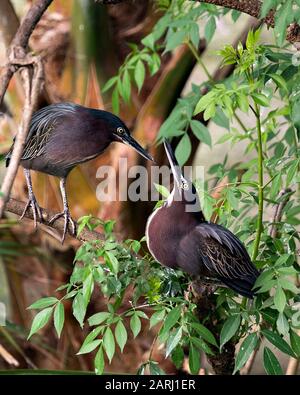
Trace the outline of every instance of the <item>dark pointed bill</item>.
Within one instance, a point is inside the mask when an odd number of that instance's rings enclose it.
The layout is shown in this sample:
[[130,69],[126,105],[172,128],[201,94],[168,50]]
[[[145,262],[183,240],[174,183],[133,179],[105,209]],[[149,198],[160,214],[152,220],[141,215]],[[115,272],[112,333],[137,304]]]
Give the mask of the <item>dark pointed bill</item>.
[[142,147],[131,135],[127,135],[122,138],[123,143],[124,143],[131,146],[133,148],[142,156],[147,159],[154,162],[154,160],[152,156],[143,148]]
[[170,142],[166,139],[164,141],[164,145],[165,149],[172,172],[178,186],[180,186],[182,183],[183,176],[182,175],[181,169],[176,158],[171,146]]

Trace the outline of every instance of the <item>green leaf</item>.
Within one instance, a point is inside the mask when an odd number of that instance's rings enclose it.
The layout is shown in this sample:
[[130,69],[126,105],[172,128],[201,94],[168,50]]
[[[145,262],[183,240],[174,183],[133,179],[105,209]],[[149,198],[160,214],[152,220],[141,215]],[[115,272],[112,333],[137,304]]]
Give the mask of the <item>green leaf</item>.
[[173,351],[171,355],[171,357],[172,361],[178,370],[182,365],[184,360],[184,352],[182,348],[183,347],[177,346]]
[[117,274],[119,269],[119,263],[117,259],[114,254],[110,251],[106,251],[105,256],[106,254],[107,260],[108,261],[106,261],[108,265],[110,270],[115,274]]
[[141,318],[148,319],[148,317],[145,312],[140,310],[136,310],[135,313],[137,315]]
[[283,372],[280,364],[273,352],[267,347],[265,347],[264,350],[263,357],[263,361],[266,372],[270,375],[283,375]]
[[142,61],[140,60],[138,60],[138,61],[135,68],[134,74],[134,78],[137,85],[139,92],[142,87],[145,77],[145,67]]
[[[292,281],[282,277],[279,277],[278,280],[278,282],[282,288],[290,291],[296,294],[298,294],[300,291],[300,290]],[[278,271],[280,272],[280,268]],[[294,270],[294,268],[291,269]],[[289,268],[284,268],[287,269]],[[296,273],[291,273],[294,274]]]
[[154,46],[155,42],[154,35],[151,33],[145,37],[141,40],[141,42],[144,46],[148,47],[152,50],[154,50]]
[[97,339],[87,343],[84,343],[80,349],[77,354],[78,355],[86,354],[92,352],[102,341],[101,339]]
[[53,310],[53,307],[49,307],[40,311],[34,318],[32,323],[30,332],[28,337],[27,340],[34,334],[44,327],[46,325],[50,318]]
[[93,289],[94,284],[93,279],[93,275],[94,274],[90,273],[89,274],[85,279],[83,282],[83,284],[82,293],[85,305],[86,305],[89,303],[90,299]]
[[216,114],[212,120],[213,122],[219,126],[220,126],[228,130],[229,130],[229,121],[225,114],[224,113],[219,106],[216,111]]
[[102,89],[102,93],[106,92],[107,91],[115,85],[117,81],[118,77],[117,76],[113,76],[115,77],[110,78],[105,84]]
[[213,15],[208,21],[205,26],[205,37],[208,43],[210,42],[213,37],[214,34],[216,30],[216,23],[215,18]]
[[121,352],[123,352],[124,347],[127,341],[127,332],[122,320],[119,320],[116,326],[115,331],[115,335],[116,341],[120,348]]
[[241,12],[240,12],[236,10],[232,10],[231,15],[233,22],[236,22],[241,15]]
[[150,375],[164,375],[165,373],[159,366],[157,362],[151,361],[149,363],[149,371]]
[[203,111],[210,105],[211,105],[215,103],[215,93],[214,91],[210,91],[210,92],[201,97],[195,108],[194,113],[193,115],[197,115],[199,113]]
[[281,287],[282,286],[278,285],[274,296],[274,304],[277,310],[282,313],[284,310],[286,306],[286,298],[285,293]]
[[74,317],[76,318],[79,323],[82,328],[83,326],[83,321],[86,313],[86,309],[87,307],[84,301],[83,295],[80,293],[78,293],[73,300],[72,307]]
[[180,166],[184,165],[184,164],[188,159],[191,153],[192,148],[190,139],[187,133],[181,138],[181,139],[177,146],[175,150],[175,154],[176,158],[177,159]]
[[283,4],[280,8],[279,12],[276,13],[275,18],[275,32],[276,40],[279,46],[282,46],[284,42],[286,34],[286,28],[290,20],[291,22],[293,17],[292,4],[292,0],[285,0]]
[[245,94],[241,93],[237,96],[237,99],[239,107],[243,112],[248,113],[249,107],[249,103],[248,98]]
[[141,329],[141,321],[138,315],[137,314],[133,314],[130,320],[130,327],[132,331],[134,338],[138,335]]
[[270,269],[262,272],[257,279],[255,283],[255,287],[259,287],[263,285],[267,282],[268,282],[273,279],[274,275],[274,273],[272,269]]
[[293,162],[289,168],[288,168],[286,181],[287,185],[290,185],[292,183],[293,179],[297,173],[298,172],[299,160],[298,162],[297,160]]
[[168,198],[170,194],[169,190],[165,187],[165,186],[154,183],[154,185],[156,189],[164,198]]
[[128,103],[130,100],[131,89],[130,76],[129,71],[126,69],[124,72],[122,82],[122,91],[120,92],[124,100],[124,101]]
[[196,330],[199,335],[205,340],[211,344],[216,346],[217,348],[218,346],[216,340],[214,336],[211,331],[201,324],[199,323],[191,323],[191,327]]
[[60,339],[60,335],[64,325],[65,316],[64,311],[64,307],[62,303],[60,301],[56,306],[54,312],[54,325],[58,336]]
[[189,353],[189,367],[192,374],[196,375],[199,373],[200,367],[200,353],[198,349],[192,344],[190,344]]
[[202,338],[191,337],[190,339],[193,344],[198,348],[203,351],[207,354],[212,355],[214,355],[213,351],[211,349],[202,339]]
[[172,331],[167,341],[166,346],[166,358],[167,358],[178,344],[181,339],[182,335],[182,328],[180,327],[173,331]]
[[104,355],[102,347],[100,347],[95,357],[94,364],[95,368],[95,372],[97,375],[101,375],[103,373],[105,365],[104,359]]
[[165,310],[159,310],[152,314],[151,318],[150,319],[150,329],[154,326],[156,325],[164,319],[166,313]]
[[200,39],[199,31],[199,27],[197,23],[195,22],[196,23],[192,23],[190,27],[190,39],[195,48],[198,48]]
[[170,329],[176,325],[181,315],[181,306],[177,306],[177,307],[171,310],[168,314],[165,320],[164,326],[163,327],[163,331],[170,331]]
[[47,307],[51,306],[58,302],[58,299],[54,297],[46,297],[38,300],[32,304],[26,309],[43,309]]
[[274,82],[275,82],[278,87],[287,91],[287,86],[285,81],[282,76],[281,76],[278,74],[270,74],[270,76]]
[[114,355],[115,351],[115,342],[113,334],[111,329],[108,327],[105,332],[104,336],[103,337],[103,345],[107,356],[109,360],[109,363],[111,363],[111,361]]
[[180,30],[176,32],[169,35],[167,38],[166,46],[165,51],[166,52],[173,50],[177,47],[182,44],[185,38],[186,34],[187,33],[183,30]]
[[266,17],[267,13],[271,10],[270,9],[277,5],[277,0],[265,0],[262,2],[261,11],[261,18],[262,18]]
[[109,312],[100,312],[91,316],[88,320],[89,325],[91,326],[98,325],[102,323],[106,320],[111,316],[111,313]]
[[276,323],[276,325],[278,332],[282,335],[287,335],[289,331],[289,324],[287,319],[284,313],[279,313]]
[[265,336],[267,340],[280,350],[285,353],[295,358],[295,355],[293,351],[289,345],[281,336],[274,332],[268,329],[263,329],[265,330],[262,330],[263,335]]
[[272,181],[270,191],[270,195],[271,199],[275,199],[278,195],[281,185],[281,173],[278,173],[274,178]]
[[227,319],[224,324],[221,330],[220,337],[220,349],[233,337],[239,328],[241,322],[241,318],[240,315],[235,315],[237,316],[232,316]]
[[243,367],[251,355],[251,354],[256,347],[258,343],[258,337],[256,333],[250,333],[245,339],[242,343],[240,347],[239,351],[236,357],[235,366],[233,374],[234,374]]
[[258,93],[252,93],[251,95],[254,101],[255,102],[260,105],[266,107],[270,106],[269,105],[269,100],[265,95]]
[[292,109],[291,116],[293,123],[296,129],[299,130],[300,128],[300,100],[295,100],[292,105]]
[[103,327],[102,327],[98,326],[100,327],[95,328],[88,334],[84,340],[84,341],[81,347],[85,347],[88,344],[92,342],[92,341],[96,339],[96,338],[100,333],[103,329]]
[[205,110],[203,115],[203,119],[206,121],[209,120],[209,119],[214,117],[216,113],[216,107],[214,103],[211,103]]
[[298,358],[300,357],[300,337],[297,333],[292,330],[290,330],[290,341],[292,349]]
[[210,133],[208,129],[205,125],[198,121],[194,120],[193,119],[190,123],[191,128],[196,137],[202,142],[206,144],[207,144],[210,148],[212,144],[211,137]]

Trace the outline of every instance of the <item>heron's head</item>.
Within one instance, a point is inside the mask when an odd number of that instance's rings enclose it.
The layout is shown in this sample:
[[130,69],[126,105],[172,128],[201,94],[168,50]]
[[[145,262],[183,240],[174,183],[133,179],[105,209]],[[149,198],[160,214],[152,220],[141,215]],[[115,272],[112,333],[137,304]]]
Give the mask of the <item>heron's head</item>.
[[106,112],[106,122],[108,123],[110,132],[112,136],[112,140],[118,142],[123,143],[130,146],[137,151],[140,155],[149,160],[154,161],[153,157],[149,153],[132,137],[130,132],[128,128],[122,120],[117,116],[113,114]]
[[[186,209],[189,205],[190,208],[195,207],[191,210],[196,212],[200,210],[200,205],[198,195],[196,189],[191,181],[183,176],[181,167],[179,165],[169,141],[165,139],[164,142],[164,146],[168,159],[170,165],[174,180],[174,187],[169,197],[166,201],[166,205],[171,205],[174,201],[178,201],[182,202],[186,205]],[[189,209],[185,211],[190,211]]]

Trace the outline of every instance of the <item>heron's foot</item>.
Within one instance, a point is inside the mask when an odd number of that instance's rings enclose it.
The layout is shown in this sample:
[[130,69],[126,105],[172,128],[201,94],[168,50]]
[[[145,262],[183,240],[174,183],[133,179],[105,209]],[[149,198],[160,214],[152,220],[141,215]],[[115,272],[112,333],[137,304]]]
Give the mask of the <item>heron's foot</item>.
[[61,240],[61,242],[63,245],[67,231],[71,234],[69,235],[75,236],[76,234],[76,227],[75,223],[70,214],[69,210],[64,210],[64,211],[55,215],[49,220],[48,224],[51,225],[55,222],[60,218],[64,218],[65,221],[64,226],[63,234]]
[[32,210],[33,217],[34,221],[34,228],[38,227],[37,226],[37,222],[38,220],[41,224],[43,222],[43,218],[41,210],[34,195],[30,197],[29,198],[22,214],[20,218],[21,221],[24,217],[29,208],[33,209]]

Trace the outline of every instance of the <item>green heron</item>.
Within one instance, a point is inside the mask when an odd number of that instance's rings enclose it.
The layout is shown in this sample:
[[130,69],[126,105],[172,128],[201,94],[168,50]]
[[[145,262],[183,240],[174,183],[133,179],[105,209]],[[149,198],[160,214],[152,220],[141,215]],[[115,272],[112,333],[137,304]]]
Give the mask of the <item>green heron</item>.
[[[258,276],[259,272],[253,264],[245,248],[241,242],[231,231],[220,225],[206,221],[202,212],[196,191],[192,183],[183,176],[169,142],[165,140],[164,145],[174,178],[174,187],[171,194],[161,207],[156,209],[148,219],[146,229],[146,237],[148,248],[155,260],[164,265],[171,268],[179,268],[193,276],[200,276],[200,278],[216,281],[232,289],[238,293],[252,299],[254,295],[253,287]],[[186,208],[192,205],[195,206],[193,210]]]
[[[127,144],[134,148],[138,153],[150,160],[154,160],[138,143],[130,134],[129,130],[121,119],[112,113],[100,110],[88,108],[71,103],[56,103],[43,108],[35,113],[32,118],[30,127],[20,162],[24,169],[28,190],[29,199],[21,218],[22,219],[30,206],[32,209],[35,226],[37,225],[37,218],[42,221],[41,211],[33,193],[30,170],[34,170],[61,178],[60,179],[60,187],[63,203],[63,212],[57,214],[50,220],[49,224],[54,223],[59,217],[64,217],[65,221],[62,239],[62,244],[70,224],[75,235],[75,224],[70,214],[65,186],[68,174],[76,165],[90,160],[101,154],[113,142],[119,142]],[[6,166],[8,166],[12,151],[13,145],[6,157]]]

